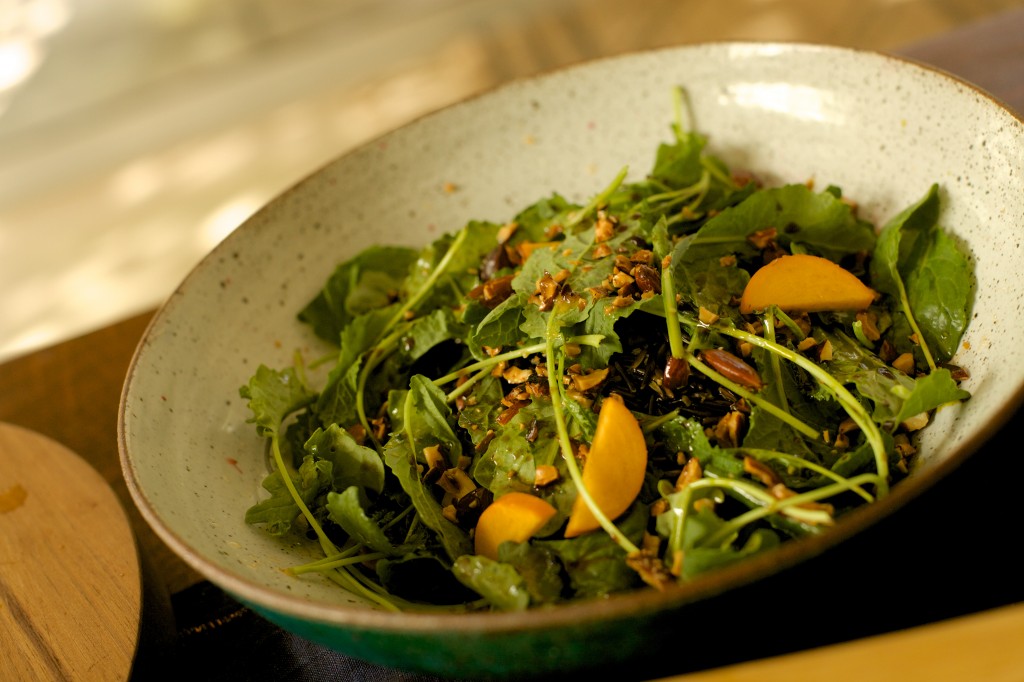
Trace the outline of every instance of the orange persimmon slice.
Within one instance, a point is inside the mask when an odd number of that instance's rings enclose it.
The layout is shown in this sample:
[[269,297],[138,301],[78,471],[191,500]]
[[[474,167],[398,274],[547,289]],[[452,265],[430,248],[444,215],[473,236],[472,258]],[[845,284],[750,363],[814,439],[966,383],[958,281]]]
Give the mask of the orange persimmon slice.
[[549,521],[556,513],[556,509],[541,498],[523,492],[508,492],[495,500],[481,514],[475,530],[475,553],[494,560],[498,560],[498,547],[505,541],[523,542],[529,539]]
[[867,286],[851,273],[832,261],[822,257],[804,254],[779,256],[758,270],[751,276],[740,299],[740,312],[746,314],[764,309],[773,304],[785,312],[815,312],[837,310],[861,310],[867,308],[877,296],[877,292]]
[[[601,406],[593,440],[586,458],[582,473],[582,482],[597,506],[609,519],[614,519],[623,513],[633,502],[639,493],[643,484],[647,463],[647,447],[641,427],[620,396],[613,394],[605,398]],[[565,537],[574,537],[598,528],[599,524],[582,496],[577,496],[565,532]]]

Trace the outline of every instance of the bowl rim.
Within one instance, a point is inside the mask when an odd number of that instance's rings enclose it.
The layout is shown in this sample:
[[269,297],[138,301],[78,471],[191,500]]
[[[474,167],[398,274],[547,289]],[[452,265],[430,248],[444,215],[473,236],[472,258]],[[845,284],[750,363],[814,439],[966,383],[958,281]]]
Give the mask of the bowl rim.
[[973,434],[956,446],[946,458],[902,480],[887,497],[849,512],[826,533],[785,542],[779,548],[660,591],[643,588],[602,598],[561,603],[554,607],[514,612],[391,612],[365,607],[321,603],[272,589],[256,581],[243,578],[204,558],[200,552],[163,522],[139,482],[127,441],[127,398],[152,335],[173,311],[180,292],[196,271],[226,251],[252,219],[342,158],[370,149],[395,132],[453,108],[535,80],[596,65],[653,54],[685,53],[736,47],[865,57],[916,69],[941,79],[950,80],[981,96],[1024,127],[1024,113],[1019,113],[1000,99],[966,79],[925,62],[888,51],[803,41],[738,39],[701,42],[637,50],[590,59],[513,78],[418,115],[329,159],[278,193],[195,264],[150,319],[130,360],[118,407],[117,442],[122,472],[132,499],[153,532],[201,576],[233,596],[258,607],[306,621],[358,629],[410,634],[443,631],[456,635],[462,632],[489,634],[554,628],[582,622],[619,620],[705,600],[762,579],[821,554],[870,527],[911,502],[963,464],[1006,426],[1024,405],[1024,385]]

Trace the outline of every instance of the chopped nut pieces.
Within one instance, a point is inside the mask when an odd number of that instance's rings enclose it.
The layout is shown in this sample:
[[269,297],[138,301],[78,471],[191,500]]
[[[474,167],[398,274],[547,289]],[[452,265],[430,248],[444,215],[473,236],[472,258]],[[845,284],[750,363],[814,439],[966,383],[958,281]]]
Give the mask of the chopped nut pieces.
[[[654,255],[652,251],[648,249],[639,249],[630,256],[630,260],[634,263],[650,266],[654,259]],[[653,268],[651,268],[652,272]]]
[[481,453],[485,452],[491,441],[495,438],[496,434],[493,429],[489,429],[474,448],[477,453]]
[[502,372],[502,377],[508,382],[512,384],[521,384],[526,382],[534,374],[532,369],[514,367],[510,367]]
[[554,301],[560,289],[559,283],[548,273],[546,273],[537,281],[534,295],[530,298],[530,302],[538,306],[540,310],[545,312],[551,310],[554,306]]
[[512,284],[515,275],[506,275],[488,280],[469,291],[467,296],[472,299],[477,300],[486,307],[490,309],[495,308],[513,293]]
[[538,465],[535,471],[534,485],[540,487],[546,486],[557,481],[560,477],[557,468],[551,465]]
[[448,493],[452,498],[457,500],[470,493],[477,488],[476,484],[462,469],[456,468],[447,468],[438,479],[436,483]]
[[624,271],[616,269],[613,273],[611,281],[614,288],[619,289],[633,283],[634,282],[634,278]]
[[356,443],[360,445],[364,444],[367,437],[367,430],[360,424],[355,424],[346,429]]
[[950,371],[951,378],[958,383],[969,378],[969,372],[965,369],[959,366],[948,363],[942,363],[940,366]]
[[681,491],[691,483],[699,479],[704,475],[699,460],[695,457],[691,457],[686,462],[675,483],[675,491]]
[[548,242],[524,242],[520,243],[515,246],[515,252],[518,257],[518,263],[524,263],[534,251],[540,248],[554,248],[562,243],[558,241],[552,241]]
[[719,315],[701,306],[698,311],[698,318],[701,323],[705,325],[712,325],[720,319]]
[[881,335],[877,325],[877,316],[874,312],[868,311],[859,311],[856,315],[856,320],[861,323],[861,330],[866,338],[870,341],[876,341],[880,339]]
[[747,456],[743,458],[743,468],[746,473],[750,474],[756,478],[764,485],[769,488],[781,484],[782,482],[777,473],[767,465],[751,457]]
[[801,341],[797,345],[797,350],[804,352],[817,346],[818,341],[812,337],[807,337]]
[[827,339],[822,343],[821,343],[818,349],[818,360],[823,362],[832,360],[833,356],[833,348],[831,342]]
[[373,437],[376,438],[379,442],[385,439],[388,427],[388,422],[387,417],[382,416],[369,421],[372,428]]
[[521,409],[529,403],[527,402],[518,402],[511,405],[501,412],[496,419],[496,422],[500,425],[505,425],[512,420]]
[[596,370],[591,370],[584,374],[574,374],[571,379],[575,389],[582,392],[588,391],[596,387],[601,384],[607,376],[609,372],[608,368]]
[[534,443],[539,435],[539,424],[536,418],[531,420],[531,421],[526,430],[525,438],[528,443]]
[[595,227],[595,241],[599,243],[607,241],[613,237],[615,233],[615,222],[600,210]]
[[907,375],[912,375],[915,367],[915,361],[912,353],[907,352],[900,355],[892,361],[891,365],[895,368]]
[[438,445],[434,445],[423,448],[423,454],[429,468],[441,467],[446,468],[446,461]]
[[509,241],[519,227],[519,224],[515,222],[511,222],[502,226],[498,231],[496,236],[499,244],[502,245]]
[[616,308],[623,308],[631,305],[634,303],[634,299],[630,296],[620,295],[615,298],[611,303],[611,307]]
[[929,421],[929,416],[927,412],[922,412],[907,419],[902,422],[901,426],[908,431],[916,431],[925,427]]
[[763,250],[773,244],[778,232],[774,227],[764,229],[754,232],[747,237],[747,241],[751,243],[756,249]]
[[493,494],[485,488],[477,486],[474,490],[457,499],[454,503],[456,523],[465,529],[474,527],[483,511],[493,501]]
[[675,583],[675,578],[656,554],[646,549],[641,549],[626,556],[626,564],[638,573],[641,578],[646,584],[659,590],[664,590]]
[[725,413],[718,422],[714,430],[714,434],[719,443],[724,447],[738,447],[742,440],[743,431],[746,424],[745,416],[741,413],[736,411]]
[[[802,509],[821,511],[828,515],[828,519],[820,522],[829,525],[833,522],[834,508],[831,504],[809,501],[801,503],[796,506]],[[771,493],[777,500],[783,500],[795,496],[795,492],[787,487],[783,483],[778,483],[770,488]],[[808,520],[807,522],[814,524],[816,522]]]

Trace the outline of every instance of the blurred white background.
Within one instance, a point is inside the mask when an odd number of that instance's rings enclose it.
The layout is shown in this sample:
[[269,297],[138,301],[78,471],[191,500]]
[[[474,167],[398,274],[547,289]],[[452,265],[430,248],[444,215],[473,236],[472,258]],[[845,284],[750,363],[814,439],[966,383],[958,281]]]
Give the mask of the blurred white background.
[[336,155],[421,114],[511,79],[583,60],[631,50],[717,39],[804,40],[887,50],[1018,5],[1014,0],[657,0],[217,0],[0,0],[0,361],[158,306],[202,256],[262,204]]

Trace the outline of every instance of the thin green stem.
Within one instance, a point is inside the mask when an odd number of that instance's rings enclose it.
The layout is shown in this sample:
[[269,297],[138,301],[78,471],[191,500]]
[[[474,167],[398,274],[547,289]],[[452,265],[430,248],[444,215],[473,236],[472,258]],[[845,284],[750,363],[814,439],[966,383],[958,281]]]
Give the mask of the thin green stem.
[[434,286],[445,271],[467,237],[468,231],[465,227],[455,236],[444,255],[427,278],[415,293],[405,300],[381,331],[375,340],[373,345],[364,357],[364,363],[360,370],[357,378],[356,401],[356,410],[360,423],[369,435],[377,450],[381,449],[381,444],[374,435],[365,412],[364,400],[365,388],[370,374],[390,351],[404,329],[393,330],[419,303]]
[[592,212],[605,203],[609,198],[618,188],[624,180],[628,172],[628,167],[623,167],[610,184],[601,192],[594,196],[586,206],[570,214],[564,227],[569,228],[574,227],[580,223]]
[[[662,297],[670,348],[673,357],[686,360],[694,368],[729,390],[788,424],[804,435],[812,439],[820,439],[820,433],[790,413],[783,407],[778,406],[733,382],[702,362],[687,348],[683,344],[680,327],[681,317],[678,313],[675,297],[674,282],[670,267],[665,266],[662,272]],[[783,406],[787,405],[783,395],[782,400]],[[777,380],[777,384],[781,385],[781,380]]]
[[361,424],[375,445],[375,449],[379,451],[382,445],[374,434],[365,411],[365,388],[370,375],[384,360],[388,356],[397,349],[397,341],[405,331],[405,327],[396,330],[379,342],[365,355],[357,377],[357,382],[355,399],[357,416]]
[[545,348],[549,391],[552,403],[553,413],[561,454],[577,490],[577,494],[582,498],[599,524],[620,547],[629,554],[639,552],[638,548],[610,521],[593,499],[582,480],[582,474],[574,455],[562,405],[563,395],[561,363],[556,360],[554,342],[561,335],[556,322],[557,317],[552,311],[548,318]]
[[913,330],[915,337],[929,367],[930,371],[936,371],[936,364],[910,306],[904,283],[898,273],[895,278],[899,293],[902,310]]
[[406,516],[415,511],[415,506],[410,504],[402,511],[396,515],[388,522],[382,526],[382,530],[387,530],[395,525]]
[[647,421],[642,426],[642,432],[646,434],[654,431],[679,416],[679,409],[674,409],[674,410]]
[[[484,369],[488,369],[504,361],[524,358],[537,353],[543,353],[546,349],[546,342],[541,342],[502,353],[486,359],[472,363],[439,378],[433,380],[434,385],[441,386],[464,376]],[[590,334],[571,337],[563,342],[567,344],[574,344],[598,347],[605,337],[598,334]]]
[[411,450],[413,459],[415,460],[417,451],[415,435],[412,430],[412,425],[413,421],[411,393],[406,396],[403,405],[403,421],[404,429],[408,446]]
[[685,526],[693,495],[694,484],[699,482],[699,480],[688,485],[676,496],[671,504],[670,511],[677,516],[676,521],[672,528],[672,532],[669,538],[669,553],[674,556],[677,553],[682,551],[685,537]]
[[[795,506],[790,500],[796,499],[801,496],[795,496],[781,500],[775,497],[767,490],[761,486],[748,481],[728,478],[704,478],[693,483],[700,483],[704,486],[715,487],[731,491],[752,502],[768,509],[764,516],[774,512],[782,513],[796,521],[810,525],[828,524],[833,521],[831,515],[821,510],[803,509]],[[821,487],[812,492],[826,489]]]
[[[769,357],[772,372],[775,378],[774,384],[774,388],[779,407],[788,414],[789,412],[789,407],[782,378],[782,373],[781,364],[778,355],[771,353]],[[765,337],[775,344],[776,341],[774,316],[770,314],[764,317]]]
[[820,434],[812,427],[808,425],[798,418],[773,403],[746,389],[740,385],[728,379],[701,361],[694,354],[686,353],[687,360],[692,367],[727,389],[776,417],[809,438],[817,440],[821,438]]
[[342,559],[346,559],[356,555],[362,548],[363,544],[355,544],[347,548],[308,563],[286,569],[287,574],[295,574],[319,570],[329,563]]
[[[782,462],[789,467],[803,468],[827,478],[837,483],[848,483],[849,479],[843,477],[827,468],[798,456],[772,450],[745,447],[736,449],[760,461],[775,460]],[[857,494],[869,503],[874,502],[875,497],[859,486],[851,485],[850,490]]]
[[772,305],[770,312],[771,316],[778,318],[790,331],[798,341],[802,341],[807,336],[804,332],[794,320],[787,314],[775,305]]
[[633,210],[645,203],[650,206],[657,204],[660,211],[664,211],[679,203],[692,199],[691,206],[700,203],[710,187],[710,174],[705,171],[697,182],[688,186],[676,189],[672,189],[648,196],[633,206]]
[[445,272],[451,261],[467,237],[468,229],[464,228],[455,237],[444,255],[434,268],[428,277],[414,294],[405,301],[384,329],[385,332],[406,317],[406,313],[414,309],[433,287],[437,281]]
[[325,572],[326,577],[349,591],[375,603],[389,611],[396,612],[403,611],[394,598],[389,595],[379,586],[367,580],[358,572],[351,572],[346,567]]
[[[747,524],[775,513],[781,513],[795,519],[814,524],[833,523],[831,515],[813,510],[803,510],[798,506],[807,503],[822,500],[848,490],[862,483],[873,482],[877,478],[875,474],[862,474],[856,477],[831,485],[822,487],[803,493],[780,499],[769,496],[760,496],[764,501],[764,506],[754,508],[728,521],[714,532],[702,540],[701,544],[711,546],[723,541]],[[733,484],[738,483],[729,479],[702,479],[694,484],[707,480]]]
[[702,167],[721,183],[732,189],[738,188],[736,182],[730,177],[724,174],[718,166],[702,157],[701,162]]
[[299,576],[304,573],[315,572],[321,572],[350,566],[365,562],[387,557],[384,553],[378,552],[373,553],[361,554],[354,556],[341,556],[325,558],[324,560],[290,568],[288,572]]
[[404,541],[406,543],[410,542],[412,538],[414,533],[417,529],[421,523],[420,517],[417,513],[411,521],[408,529],[405,536]]
[[680,140],[685,133],[693,129],[693,122],[694,118],[689,100],[687,91],[681,87],[673,88],[672,95],[675,134]]
[[687,355],[686,349],[683,344],[681,332],[673,277],[671,273],[671,265],[670,261],[662,264],[661,280],[663,307],[665,315],[670,349],[672,356],[677,359],[685,359]]
[[299,494],[291,478],[290,471],[285,465],[280,449],[279,436],[275,433],[271,438],[271,449],[273,458],[280,474],[290,495],[307,521],[318,537],[321,546],[325,554],[337,553],[337,549],[327,536]]
[[492,369],[487,367],[481,369],[446,395],[446,402],[451,403],[471,389],[478,382],[485,377],[489,375]]
[[716,330],[725,335],[742,340],[775,353],[804,369],[834,396],[850,417],[857,423],[872,449],[875,459],[877,472],[879,477],[877,495],[880,498],[888,494],[889,485],[888,480],[889,475],[888,458],[881,432],[864,407],[843,385],[817,364],[802,355],[779,344],[773,343],[762,337],[733,327],[719,326]]

